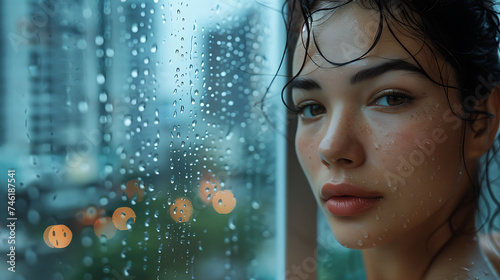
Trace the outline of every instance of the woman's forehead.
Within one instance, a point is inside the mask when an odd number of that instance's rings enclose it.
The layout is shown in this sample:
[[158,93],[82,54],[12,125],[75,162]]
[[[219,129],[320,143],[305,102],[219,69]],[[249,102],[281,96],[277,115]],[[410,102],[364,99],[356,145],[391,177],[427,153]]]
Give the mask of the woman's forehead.
[[338,61],[348,61],[354,58],[362,55],[368,50],[375,40],[380,20],[378,12],[371,10],[361,8],[357,5],[347,5],[337,10],[334,14],[325,21],[314,21],[312,25],[312,33],[314,37],[314,43],[319,49],[329,60]]
[[[412,35],[396,24],[391,24],[390,29],[384,21],[381,35],[377,42],[377,34],[380,26],[380,11],[366,8],[354,2],[335,10],[334,14],[318,16],[319,20],[313,21],[310,34],[304,31],[299,38],[294,54],[293,73],[295,74],[302,68],[301,74],[306,74],[314,71],[319,68],[330,68],[335,67],[329,62],[343,63],[360,58],[381,59],[397,59],[417,61],[430,76],[438,77],[443,74],[440,68],[444,66],[444,61],[433,55],[431,48],[420,39]],[[309,43],[306,56],[306,43],[309,39]],[[370,50],[376,40],[375,46]]]
[[307,43],[309,43],[307,52],[308,60],[312,59],[315,64],[324,65],[324,57],[331,61],[340,62],[344,62],[360,56],[365,53],[373,42],[377,30],[371,26],[378,25],[378,19],[377,12],[373,10],[364,9],[354,4],[350,4],[334,10],[326,10],[315,12],[312,17],[312,21],[310,33],[304,28],[298,41],[294,56],[295,58],[294,69],[299,69],[302,63]]

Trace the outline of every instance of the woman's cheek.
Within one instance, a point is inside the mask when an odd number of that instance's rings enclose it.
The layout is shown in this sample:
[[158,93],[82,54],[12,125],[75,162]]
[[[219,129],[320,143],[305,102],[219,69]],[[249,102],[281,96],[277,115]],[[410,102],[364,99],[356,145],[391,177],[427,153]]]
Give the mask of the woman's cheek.
[[399,193],[403,187],[408,195],[414,196],[418,200],[427,199],[432,196],[443,197],[450,191],[450,183],[455,181],[461,167],[459,133],[447,126],[437,118],[433,118],[433,121],[415,122],[409,122],[405,125],[399,127],[398,131],[386,135],[382,142],[380,155],[384,158],[379,161],[385,162],[384,178],[390,189],[395,193]]
[[308,178],[310,183],[312,183],[311,179],[316,177],[312,172],[319,169],[315,165],[321,164],[321,161],[319,160],[318,149],[319,141],[321,141],[320,137],[315,130],[309,129],[305,126],[299,124],[296,134],[295,142],[296,152],[297,155],[302,168],[305,172]]

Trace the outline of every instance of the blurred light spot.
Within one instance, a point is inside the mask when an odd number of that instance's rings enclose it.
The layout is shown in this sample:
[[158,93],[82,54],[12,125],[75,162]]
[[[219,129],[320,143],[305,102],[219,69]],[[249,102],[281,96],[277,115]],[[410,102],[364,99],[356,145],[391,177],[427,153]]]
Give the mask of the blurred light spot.
[[33,209],[30,209],[28,212],[28,221],[32,224],[38,224],[40,220],[40,216],[39,212]]
[[52,226],[50,226],[46,228],[43,235],[43,238],[47,246],[51,247],[49,248],[54,248],[54,247],[50,242],[48,236],[49,238],[50,229],[51,231]]
[[218,180],[215,179],[213,174],[211,172],[207,172],[209,173],[204,174],[200,181],[199,194],[200,198],[206,203],[211,203],[212,198],[214,194],[217,190],[217,188],[220,184]]
[[35,265],[36,264],[38,260],[37,255],[33,250],[29,249],[27,249],[25,255],[25,259],[27,263],[31,265]]
[[127,207],[120,207],[115,210],[113,214],[112,219],[113,223],[117,229],[122,230],[128,230],[129,228],[128,223],[129,219],[133,219],[133,222],[130,224],[134,224],[136,219],[136,215],[134,211],[131,208]]
[[80,210],[76,212],[75,217],[77,221],[81,224],[85,226],[93,225],[95,223],[96,219],[100,217],[104,212],[104,209],[102,208],[98,210],[95,206],[90,206],[88,207]]
[[116,234],[117,230],[110,217],[102,217],[98,219],[97,219],[94,225],[94,231],[97,236],[101,238],[102,237],[107,238],[105,239],[110,239]]
[[174,221],[179,223],[184,222],[188,222],[190,219],[193,212],[193,206],[190,200],[185,197],[178,197],[170,206],[170,214],[172,218]]
[[54,225],[46,228],[44,232],[44,240],[47,245],[52,248],[64,248],[68,246],[71,242],[72,238],[72,233],[70,229],[66,226],[64,225]]
[[86,256],[83,258],[83,262],[84,266],[89,267],[93,264],[93,260],[92,257],[88,256]]
[[233,194],[230,190],[224,190],[215,193],[212,199],[212,204],[215,211],[221,214],[227,214],[231,212],[232,212],[235,207],[236,203],[236,199]]
[[128,198],[131,199],[135,196],[137,196],[137,201],[139,202],[143,200],[145,191],[143,188],[140,188],[140,184],[139,180],[135,179],[131,180],[126,183],[126,188],[125,192]]
[[88,236],[84,236],[84,238],[83,236],[81,242],[84,247],[90,247],[93,243],[92,239]]

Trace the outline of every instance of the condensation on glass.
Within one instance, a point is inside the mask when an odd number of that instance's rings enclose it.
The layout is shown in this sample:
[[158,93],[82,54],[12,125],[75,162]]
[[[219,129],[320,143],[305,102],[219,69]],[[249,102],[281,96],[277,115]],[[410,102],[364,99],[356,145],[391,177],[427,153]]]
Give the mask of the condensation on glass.
[[[284,111],[279,94],[283,81],[277,80],[266,96],[266,90],[277,70],[284,44],[279,1],[160,1],[104,0],[98,1],[36,0],[30,1],[2,1],[0,25],[4,39],[0,45],[0,103],[2,107],[0,122],[0,171],[7,182],[8,170],[15,170],[15,207],[16,273],[8,273],[6,262],[0,263],[1,275],[16,279],[280,279],[284,270],[284,186]],[[8,254],[9,229],[3,225],[0,231],[0,249]],[[4,225],[10,215],[2,207],[0,224]],[[5,202],[8,195],[6,188],[1,187],[0,194]]]

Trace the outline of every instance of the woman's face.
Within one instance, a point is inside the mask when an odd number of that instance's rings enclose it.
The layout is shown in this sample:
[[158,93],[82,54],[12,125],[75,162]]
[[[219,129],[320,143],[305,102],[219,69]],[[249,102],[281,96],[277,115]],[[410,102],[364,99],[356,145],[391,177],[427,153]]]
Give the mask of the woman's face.
[[[460,103],[457,90],[449,89],[449,104],[442,87],[435,84],[419,71],[417,63],[390,33],[386,25],[379,41],[373,50],[362,59],[341,67],[335,67],[323,58],[336,62],[345,62],[362,55],[372,44],[379,21],[379,12],[360,7],[356,4],[349,4],[337,10],[331,18],[314,21],[312,30],[321,55],[312,40],[304,67],[292,85],[293,103],[301,110],[296,139],[296,152],[321,209],[325,214],[335,236],[342,245],[352,248],[366,248],[391,243],[416,241],[420,238],[427,238],[439,227],[445,223],[468,190],[468,181],[461,157],[462,122],[451,112],[450,105],[456,108]],[[440,74],[446,83],[455,85],[454,79],[445,63],[434,57],[425,45],[394,29],[398,38],[434,80],[441,81]],[[304,61],[305,51],[302,43],[308,39],[303,37],[298,44],[294,59],[294,72],[298,72]]]

